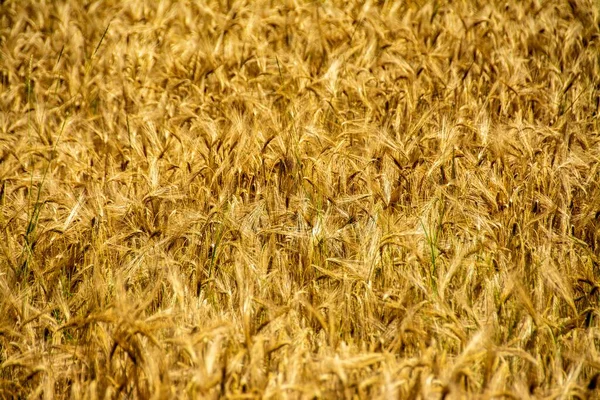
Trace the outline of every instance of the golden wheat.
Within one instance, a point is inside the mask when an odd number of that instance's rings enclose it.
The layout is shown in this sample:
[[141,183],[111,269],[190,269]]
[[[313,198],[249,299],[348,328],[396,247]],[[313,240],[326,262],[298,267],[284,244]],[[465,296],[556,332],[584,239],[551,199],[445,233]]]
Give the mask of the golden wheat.
[[0,3],[0,396],[4,398],[460,398],[595,398],[600,375],[600,221],[600,139],[597,115],[600,110],[600,5],[593,0],[505,1],[246,1],[85,1],[9,0]]

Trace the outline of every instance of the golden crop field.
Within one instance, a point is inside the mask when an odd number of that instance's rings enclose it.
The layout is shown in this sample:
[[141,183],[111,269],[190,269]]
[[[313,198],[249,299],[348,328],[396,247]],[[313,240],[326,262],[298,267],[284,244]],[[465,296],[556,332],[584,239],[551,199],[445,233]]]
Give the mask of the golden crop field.
[[596,0],[500,1],[176,0],[4,0],[0,5],[0,398],[144,399],[203,398],[333,399],[338,398],[389,399],[591,399],[600,396],[600,6]]

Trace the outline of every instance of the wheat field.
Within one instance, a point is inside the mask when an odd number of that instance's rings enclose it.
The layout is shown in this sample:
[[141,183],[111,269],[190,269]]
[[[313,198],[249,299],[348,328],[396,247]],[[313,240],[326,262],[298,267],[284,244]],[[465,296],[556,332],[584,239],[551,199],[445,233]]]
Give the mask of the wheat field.
[[596,0],[476,1],[134,0],[4,0],[0,10],[0,398],[144,399],[201,398],[338,399],[591,399],[600,397],[600,76],[600,5]]

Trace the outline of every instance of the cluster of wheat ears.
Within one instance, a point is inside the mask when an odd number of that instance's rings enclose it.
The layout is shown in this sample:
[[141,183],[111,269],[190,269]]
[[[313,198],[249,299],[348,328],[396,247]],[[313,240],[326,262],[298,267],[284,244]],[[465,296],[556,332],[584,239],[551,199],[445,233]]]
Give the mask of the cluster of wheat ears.
[[600,381],[600,138],[600,6],[595,0],[503,1],[328,1],[284,0],[154,1],[6,0],[0,4],[0,398],[422,398],[595,398]]

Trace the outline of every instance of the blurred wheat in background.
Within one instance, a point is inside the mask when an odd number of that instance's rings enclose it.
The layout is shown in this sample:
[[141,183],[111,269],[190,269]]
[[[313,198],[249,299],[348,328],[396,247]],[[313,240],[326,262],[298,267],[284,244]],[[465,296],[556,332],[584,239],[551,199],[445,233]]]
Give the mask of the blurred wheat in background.
[[600,141],[597,116],[600,106],[600,7],[595,0],[503,1],[243,1],[153,1],[5,0],[0,6],[0,398],[369,398],[457,399],[462,398],[596,398],[600,372]]

